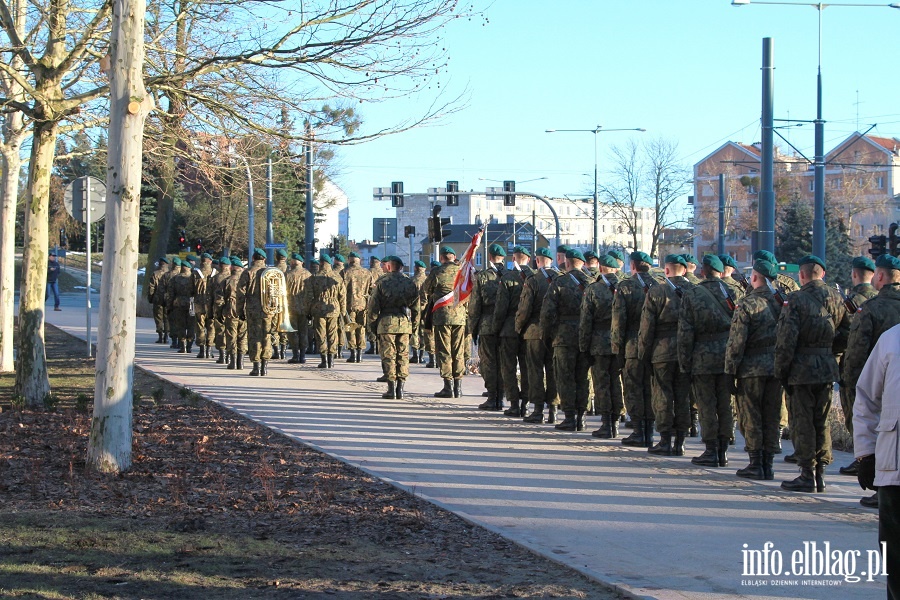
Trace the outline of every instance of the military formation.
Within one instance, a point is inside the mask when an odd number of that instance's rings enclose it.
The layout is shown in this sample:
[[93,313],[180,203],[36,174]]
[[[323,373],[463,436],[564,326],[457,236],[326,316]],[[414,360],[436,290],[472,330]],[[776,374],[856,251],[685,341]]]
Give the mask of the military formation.
[[[620,426],[632,429],[620,442],[662,456],[684,456],[686,437],[701,437],[705,450],[690,460],[696,466],[726,467],[737,429],[742,433],[750,463],[735,475],[754,480],[773,480],[773,458],[781,452],[782,435],[790,435],[795,452],[783,458],[798,465],[799,475],[780,486],[794,492],[825,492],[824,468],[832,462],[829,416],[834,384],[840,383],[840,401],[851,433],[855,385],[880,335],[900,322],[900,258],[853,259],[850,291],[825,283],[826,262],[810,254],[799,261],[798,281],[780,272],[774,254],[757,251],[748,279],[728,255],[706,255],[699,261],[689,254],[665,256],[660,271],[645,252],[595,254],[559,246],[555,256],[547,248],[514,247],[510,257],[501,245],[490,244],[485,268],[474,273],[468,302],[458,303],[460,264],[452,247],[440,247],[440,261],[416,261],[410,277],[400,257],[373,258],[366,269],[353,251],[348,259],[323,252],[305,268],[303,256],[279,251],[276,266],[267,267],[265,251],[255,249],[247,266],[234,257],[161,258],[148,283],[159,342],[188,354],[196,341],[199,358],[211,358],[233,370],[244,370],[243,356],[249,356],[250,376],[265,376],[273,358],[304,364],[309,353],[321,356],[318,368],[331,369],[347,350],[347,363],[360,363],[362,353],[380,355],[386,398],[403,398],[412,363],[437,370],[444,385],[433,396],[459,399],[472,348],[476,348],[486,396],[479,409],[499,412],[531,424],[551,423],[560,431],[585,432],[585,415],[600,415],[600,427],[591,434],[600,439],[618,439]],[[840,468],[843,475],[857,475],[858,463]],[[876,496],[862,502],[877,507]]]

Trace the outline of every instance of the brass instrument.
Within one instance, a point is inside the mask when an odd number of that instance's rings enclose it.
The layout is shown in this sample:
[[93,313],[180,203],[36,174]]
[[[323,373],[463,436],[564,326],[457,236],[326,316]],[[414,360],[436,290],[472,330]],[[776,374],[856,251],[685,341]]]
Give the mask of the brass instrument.
[[267,267],[260,272],[260,298],[263,312],[268,316],[278,317],[280,321],[278,332],[285,333],[295,332],[291,325],[289,315],[286,282],[284,274],[281,270],[275,267]]

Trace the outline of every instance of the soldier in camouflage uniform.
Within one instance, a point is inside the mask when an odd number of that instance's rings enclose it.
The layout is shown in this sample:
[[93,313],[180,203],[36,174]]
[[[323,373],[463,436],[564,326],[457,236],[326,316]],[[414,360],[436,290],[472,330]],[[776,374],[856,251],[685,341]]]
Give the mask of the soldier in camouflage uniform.
[[247,339],[247,324],[242,312],[245,301],[243,293],[240,289],[241,276],[244,270],[242,261],[234,255],[231,259],[230,275],[222,289],[222,317],[224,321],[226,354],[228,363],[227,370],[243,370],[243,357],[248,348]]
[[623,445],[645,447],[652,436],[652,425],[653,415],[651,401],[651,372],[649,364],[639,358],[638,349],[638,340],[642,311],[647,291],[659,283],[648,274],[653,260],[645,252],[635,251],[629,255],[631,276],[620,281],[613,301],[610,337],[611,349],[618,357],[623,366],[622,375],[625,407],[632,421],[633,433],[622,440]]
[[273,317],[264,312],[262,305],[260,273],[265,267],[266,253],[262,249],[256,248],[253,253],[251,263],[248,269],[244,270],[239,281],[239,294],[243,301],[243,305],[240,310],[247,324],[247,331],[249,354],[253,367],[249,375],[254,376],[267,376],[267,364],[272,356],[271,333],[273,329]]
[[545,345],[540,320],[543,303],[550,286],[559,273],[552,266],[552,255],[547,248],[537,248],[535,262],[537,268],[523,285],[515,318],[515,327],[518,334],[522,336],[525,349],[525,361],[529,383],[527,399],[534,405],[533,412],[523,419],[527,423],[544,423],[543,409],[545,404],[549,407],[547,423],[555,424],[558,403],[559,403],[553,366],[553,351],[551,346]]
[[[343,350],[347,345],[347,336],[349,325],[346,312],[341,312],[338,321],[338,344],[336,356],[339,358],[343,358]],[[346,268],[347,258],[338,253],[334,255],[332,267],[332,272],[339,277],[342,283],[346,286],[344,279]],[[353,358],[353,352],[350,357]]]
[[[652,364],[651,388],[653,411],[657,428],[663,439],[671,439],[672,433],[688,431],[690,412],[689,400],[690,379],[688,374],[681,371],[678,362],[677,338],[682,296],[688,290],[694,286],[683,277],[687,264],[682,256],[673,254],[665,257],[665,282],[651,288],[647,294],[642,312],[638,342],[638,358]],[[661,441],[659,446],[653,447],[653,420],[645,421],[645,444],[650,451],[662,452],[666,445]]]
[[587,409],[589,391],[588,377],[590,365],[590,355],[579,348],[579,325],[582,301],[587,288],[594,282],[583,269],[584,257],[580,251],[570,249],[566,254],[566,263],[570,270],[556,278],[550,286],[541,309],[540,325],[545,345],[553,347],[553,366],[558,392],[565,417],[555,428],[566,431],[585,431],[584,415]]
[[610,332],[612,317],[612,307],[618,281],[615,271],[618,267],[617,260],[608,254],[598,258],[598,279],[588,287],[581,306],[579,330],[579,350],[591,356],[591,371],[594,393],[595,411],[602,416],[600,428],[591,434],[595,437],[606,439],[616,438],[618,434],[618,421],[623,408],[621,396],[615,397],[612,393],[615,379],[619,377],[618,357],[613,353],[610,341]]
[[[610,392],[612,405],[621,407],[619,419],[624,422],[626,413],[624,401],[624,394],[622,384],[622,372],[624,364],[624,360],[617,356],[617,360],[613,361],[614,372],[611,373],[611,388]],[[624,274],[620,271],[624,266],[626,258],[623,252],[614,248],[605,253],[616,261],[616,269],[609,268],[609,273],[615,275],[617,282],[624,280]]]
[[166,314],[165,284],[163,280],[166,274],[169,273],[169,261],[164,255],[157,260],[157,269],[150,275],[148,283],[148,298],[153,307],[153,315],[158,337],[156,343],[166,343],[168,340],[168,335]]
[[684,258],[687,265],[685,277],[689,282],[695,285],[699,283],[702,280],[695,274],[698,264],[696,257],[689,253],[680,255]]
[[208,328],[207,332],[210,343],[215,346],[218,351],[217,364],[225,364],[225,340],[224,319],[222,315],[223,299],[222,291],[226,281],[231,275],[231,260],[227,257],[223,257],[213,262],[215,274],[209,284],[210,309],[207,318]]
[[[697,437],[699,434],[699,413],[693,390],[690,391],[690,414],[691,424],[689,432],[689,437]],[[695,273],[698,263],[696,257],[689,253],[685,253],[681,255],[685,260],[687,267],[685,274],[685,278],[694,285],[698,284],[701,280]]]
[[187,353],[191,351],[194,335],[193,318],[190,314],[190,309],[193,291],[192,286],[190,264],[186,261],[179,260],[175,264],[181,268],[178,274],[170,278],[167,287],[167,305],[170,316],[171,332],[178,341],[178,353]]
[[306,364],[305,354],[308,342],[308,321],[307,312],[304,306],[304,296],[303,291],[306,280],[310,277],[309,271],[303,266],[304,260],[303,256],[296,252],[291,255],[290,267],[285,276],[285,282],[287,290],[289,317],[294,333],[289,334],[288,339],[292,352],[292,356],[287,362],[291,364]]
[[737,378],[736,394],[742,421],[742,430],[750,460],[748,466],[737,471],[737,476],[755,480],[773,480],[773,458],[780,448],[780,433],[779,428],[782,397],[781,385],[774,375],[776,325],[783,305],[775,296],[772,285],[777,275],[777,268],[769,261],[755,261],[750,281],[752,290],[741,299],[736,308],[731,323],[725,355],[725,372]]
[[[494,307],[493,331],[500,339],[500,366],[504,392],[511,405],[503,414],[522,418],[526,416],[528,384],[525,353],[525,346],[515,328],[515,318],[524,282],[533,272],[529,266],[530,252],[522,246],[514,246],[513,251],[513,268],[503,272]],[[517,367],[521,372],[521,394],[517,375]]]
[[[380,277],[384,276],[384,272],[382,268],[382,262],[377,256],[372,256],[370,259],[370,264],[369,271],[372,275],[373,287]],[[377,343],[378,345],[377,337],[373,332],[367,329],[367,339],[370,345],[368,349],[364,353],[368,355],[372,355],[378,352]]]
[[468,303],[468,328],[479,351],[479,367],[488,395],[487,400],[478,407],[483,410],[503,410],[502,393],[502,377],[499,360],[499,338],[494,332],[493,322],[495,305],[501,279],[505,270],[503,263],[506,253],[498,244],[493,244],[488,248],[489,262],[485,269],[475,274],[473,287]]
[[405,382],[409,375],[409,337],[412,332],[412,321],[419,319],[419,294],[415,283],[403,273],[403,262],[398,256],[385,257],[387,275],[379,279],[371,296],[368,300],[367,315],[379,337],[379,346],[381,353],[383,371],[387,377],[388,390],[381,397],[387,399],[393,398],[402,399]]
[[345,309],[348,330],[347,341],[351,356],[347,359],[348,363],[361,363],[361,354],[365,348],[365,335],[367,324],[366,306],[373,289],[373,282],[371,272],[359,265],[360,257],[356,252],[351,252],[349,256],[350,264],[343,272],[343,278],[345,286],[346,310]]
[[[168,285],[172,278],[180,272],[180,259],[177,265],[173,258],[170,269],[161,276],[160,283],[162,290],[164,304],[167,304],[168,289]],[[167,305],[165,312],[165,328],[168,333],[170,341],[170,348],[177,349],[179,344],[176,336],[172,336],[172,327],[170,310]]]
[[321,361],[317,368],[333,368],[339,340],[338,331],[338,324],[339,318],[346,304],[343,280],[332,271],[331,264],[332,259],[329,254],[322,252],[320,256],[319,272],[308,279],[305,288],[305,299],[312,318]]
[[208,336],[208,326],[207,322],[210,306],[210,300],[208,290],[208,281],[212,274],[212,256],[204,252],[199,259],[199,266],[194,267],[191,271],[192,291],[194,311],[194,322],[195,336],[199,349],[197,358],[208,358],[208,347],[209,343]]
[[427,305],[436,306],[430,317],[426,314],[422,319],[427,322],[431,318],[438,366],[443,383],[443,388],[433,395],[440,398],[458,398],[462,396],[461,382],[465,372],[465,353],[464,349],[467,314],[464,304],[455,304],[452,300],[454,282],[460,266],[451,247],[443,246],[440,255],[441,261],[440,266],[432,268],[422,287]]
[[[425,327],[424,320],[425,316],[423,311],[423,322],[420,327],[422,332],[423,340],[422,344],[425,350],[428,354],[428,360],[426,364],[426,368],[436,368],[436,348],[434,327]],[[424,292],[424,283],[421,295],[422,306],[424,310],[428,302],[427,294]],[[441,262],[432,260],[430,264],[431,271],[441,266]],[[465,349],[468,353],[468,346],[469,342],[468,335],[465,344]]]
[[[281,332],[277,331],[278,324],[274,324],[275,329],[270,333],[273,352],[273,358],[281,359],[285,358],[286,349],[289,342],[289,334],[285,332]],[[288,253],[286,249],[280,248],[275,251],[275,263],[273,266],[286,275],[289,268],[288,257]]]
[[801,289],[790,296],[780,315],[776,332],[775,375],[788,390],[791,425],[791,435],[801,475],[791,481],[782,482],[781,486],[785,491],[824,492],[824,467],[832,462],[830,430],[825,422],[831,407],[832,386],[839,378],[838,366],[834,355],[844,352],[849,334],[849,316],[839,293],[823,281],[826,267],[824,261],[810,254],[799,261]]
[[[702,272],[705,277],[696,285],[684,290],[679,317],[677,343],[680,369],[691,376],[691,390],[698,406],[702,438],[707,450],[691,462],[701,466],[727,466],[727,448],[733,429],[734,417],[730,398],[734,387],[734,377],[725,372],[724,357],[735,305],[731,292],[722,280],[724,266],[716,255],[708,255],[703,258]],[[686,430],[676,430],[676,441],[673,453],[677,456],[683,455]],[[666,454],[665,448],[658,453]]]
[[[410,343],[412,349],[409,363],[416,364],[424,362],[424,338],[425,328],[423,327],[421,321],[413,323],[413,331],[411,336]],[[422,286],[427,278],[425,262],[417,259],[414,263],[414,273],[412,278],[418,289],[420,294],[420,316],[424,310],[425,302],[422,293]]]

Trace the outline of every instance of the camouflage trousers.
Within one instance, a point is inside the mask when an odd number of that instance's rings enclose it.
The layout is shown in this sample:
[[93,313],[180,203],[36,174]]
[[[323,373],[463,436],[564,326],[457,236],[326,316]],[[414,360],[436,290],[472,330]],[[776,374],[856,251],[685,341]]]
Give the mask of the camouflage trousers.
[[528,375],[528,401],[534,404],[536,409],[544,405],[557,406],[559,402],[553,365],[553,352],[539,339],[527,339],[523,341],[525,348],[525,362]]
[[207,318],[207,314],[198,310],[193,318],[194,322],[195,335],[195,339],[198,345],[202,345],[204,346],[208,345],[208,334],[207,330],[208,326]]
[[420,329],[420,338],[421,340],[419,348],[423,349],[430,354],[434,354],[436,350],[434,328],[424,328]]
[[832,462],[831,437],[827,419],[832,403],[832,383],[793,385],[789,396],[790,430],[798,465],[802,467],[813,467],[818,464],[827,465]]
[[853,407],[855,402],[856,392],[856,382],[851,383],[845,382],[839,387],[839,396],[844,417],[844,423],[851,436],[853,435]]
[[734,416],[732,410],[731,395],[733,376],[729,374],[706,374],[693,376],[691,380],[691,393],[697,405],[701,430],[701,437],[704,442],[716,441],[720,436],[731,437],[734,424]]
[[347,346],[351,349],[365,349],[366,343],[366,338],[365,334],[366,328],[366,315],[365,311],[352,311],[348,313],[349,318],[349,322],[347,326]]
[[208,338],[215,347],[215,348],[223,350],[225,349],[225,323],[215,318],[209,318]]
[[289,315],[291,326],[296,330],[288,336],[291,350],[304,353],[308,345],[308,321],[305,315],[301,315],[298,311],[290,311]]
[[164,334],[168,333],[168,325],[166,312],[166,308],[164,304],[153,304],[153,316],[155,324],[155,329],[158,334]]
[[442,325],[435,327],[436,357],[441,378],[446,379],[461,379],[465,373],[464,347],[465,339],[463,325]]
[[327,317],[313,317],[316,340],[320,354],[327,355],[336,355],[339,341],[338,328],[338,316],[329,316]]
[[690,382],[690,375],[681,372],[678,362],[653,363],[652,394],[653,414],[655,418],[657,431],[662,434],[669,434],[680,431],[687,432],[690,427],[690,402],[689,398]]
[[498,396],[502,391],[501,383],[502,383],[499,360],[499,337],[495,335],[487,335],[479,335],[478,347],[479,355],[479,369],[490,397]]
[[383,373],[387,377],[388,381],[405,380],[409,377],[409,340],[410,334],[405,333],[401,334],[378,334],[379,349]]
[[193,317],[190,316],[188,307],[179,307],[175,306],[169,314],[170,328],[170,336],[179,340],[189,341],[193,341],[194,337]]
[[782,390],[780,382],[773,377],[746,377],[737,380],[737,400],[741,423],[741,431],[745,439],[745,444],[748,451],[763,451],[774,454],[780,450],[780,435],[779,428],[782,398]]
[[610,354],[592,356],[591,372],[594,395],[594,409],[597,414],[612,414],[616,419],[621,415],[624,407],[620,377],[621,370],[618,363],[618,357]]
[[252,362],[259,362],[262,360],[270,360],[272,356],[271,334],[273,325],[272,317],[265,316],[261,314],[250,315],[250,317],[247,322],[247,332],[249,357]]
[[622,372],[622,386],[624,397],[624,402],[628,415],[633,419],[653,419],[652,398],[652,368],[647,363],[636,358],[626,358]]
[[247,335],[247,326],[246,321],[236,318],[227,318],[225,324],[225,346],[226,352],[233,354],[236,356],[245,354],[248,350]]
[[[518,337],[500,337],[500,365],[503,389],[507,399],[511,402],[522,399],[527,403],[528,393],[528,379],[527,374],[524,342]],[[519,383],[517,373],[517,367],[521,372],[521,387]]]
[[578,412],[587,410],[589,393],[589,387],[588,376],[590,368],[591,358],[589,354],[581,352],[577,346],[554,346],[553,351],[553,365],[558,394],[562,408],[566,412]]

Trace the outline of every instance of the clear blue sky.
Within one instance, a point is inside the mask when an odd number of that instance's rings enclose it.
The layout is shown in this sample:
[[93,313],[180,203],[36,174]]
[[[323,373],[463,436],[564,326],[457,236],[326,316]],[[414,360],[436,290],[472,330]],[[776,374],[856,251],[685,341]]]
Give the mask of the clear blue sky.
[[[371,238],[373,217],[394,216],[388,202],[372,202],[372,188],[403,180],[407,192],[421,192],[455,178],[465,191],[495,184],[477,178],[525,180],[540,177],[548,178],[518,188],[553,196],[588,193],[592,187],[593,135],[589,133],[544,133],[546,129],[646,127],[647,133],[601,133],[598,138],[601,183],[611,145],[623,143],[630,136],[660,136],[676,141],[686,164],[691,165],[727,140],[750,143],[760,140],[761,62],[762,37],[775,38],[775,118],[814,119],[817,52],[817,10],[811,6],[731,5],[729,0],[495,0],[485,12],[489,22],[456,20],[444,36],[452,60],[442,83],[451,93],[469,89],[467,107],[441,123],[356,146],[338,149],[337,182],[350,197],[351,239]],[[900,138],[900,82],[894,57],[900,26],[900,10],[888,8],[830,7],[823,12],[824,113],[827,149],[857,129],[857,112],[861,131],[878,122],[872,134]],[[364,132],[399,121],[403,115],[425,111],[431,96],[361,106]],[[805,155],[812,156],[813,128],[810,124],[783,132]]]

